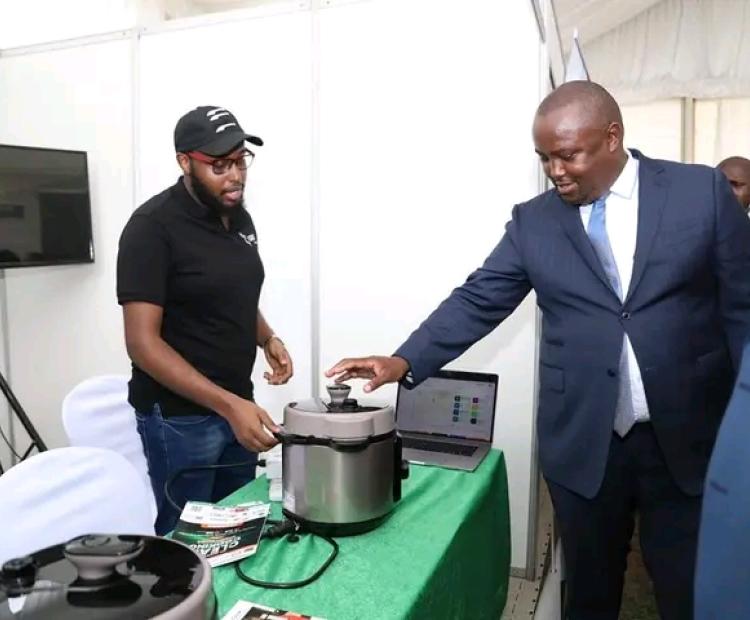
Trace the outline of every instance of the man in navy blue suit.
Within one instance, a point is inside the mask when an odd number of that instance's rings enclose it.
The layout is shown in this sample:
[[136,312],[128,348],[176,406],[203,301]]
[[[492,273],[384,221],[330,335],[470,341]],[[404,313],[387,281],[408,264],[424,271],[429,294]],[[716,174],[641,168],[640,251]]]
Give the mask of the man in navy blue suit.
[[707,463],[731,389],[735,370],[750,323],[750,225],[722,173],[709,167],[654,160],[623,147],[623,125],[619,107],[607,91],[592,82],[570,82],[559,87],[540,104],[533,125],[534,143],[544,169],[554,188],[515,208],[504,235],[483,265],[447,298],[391,357],[375,356],[342,360],[325,374],[340,381],[356,377],[369,379],[365,392],[393,380],[416,385],[497,327],[534,288],[543,317],[540,352],[537,430],[540,460],[559,522],[566,566],[566,617],[576,619],[617,619],[626,560],[636,512],[639,516],[641,546],[663,619],[685,620],[692,617],[692,588],[701,497]]
[[720,428],[707,473],[698,547],[695,583],[695,620],[750,619],[750,451],[747,446],[750,433],[750,343],[745,349],[742,363],[732,397]]

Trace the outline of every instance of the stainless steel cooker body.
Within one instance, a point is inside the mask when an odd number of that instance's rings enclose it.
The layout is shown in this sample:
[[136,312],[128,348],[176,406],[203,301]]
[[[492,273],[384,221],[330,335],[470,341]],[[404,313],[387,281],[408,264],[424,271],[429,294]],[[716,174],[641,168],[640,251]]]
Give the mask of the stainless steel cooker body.
[[285,409],[284,430],[280,435],[282,446],[282,493],[284,513],[310,530],[331,535],[347,535],[365,532],[377,526],[387,517],[401,497],[401,481],[408,476],[408,464],[402,460],[401,439],[396,430],[393,409],[389,406],[362,406],[351,398],[333,398],[329,404],[317,399],[300,403],[290,403]]

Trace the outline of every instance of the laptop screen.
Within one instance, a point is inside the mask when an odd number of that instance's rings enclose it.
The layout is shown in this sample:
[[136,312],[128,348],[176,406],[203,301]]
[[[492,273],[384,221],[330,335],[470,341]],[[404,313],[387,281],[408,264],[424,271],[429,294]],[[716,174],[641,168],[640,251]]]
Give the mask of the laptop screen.
[[496,374],[477,373],[458,371],[439,371],[436,375],[427,379],[411,391],[400,384],[398,389],[396,413],[398,430],[408,432],[429,433],[461,438],[491,441],[493,433],[498,378]]

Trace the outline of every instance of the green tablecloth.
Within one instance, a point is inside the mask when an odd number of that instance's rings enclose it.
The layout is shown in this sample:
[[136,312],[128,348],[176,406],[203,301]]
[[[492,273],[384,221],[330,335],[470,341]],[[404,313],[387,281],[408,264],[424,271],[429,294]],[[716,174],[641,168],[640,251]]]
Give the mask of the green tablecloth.
[[[313,583],[297,590],[273,590],[254,587],[239,580],[232,565],[214,569],[214,587],[221,617],[239,600],[246,600],[333,620],[421,618],[439,619],[499,619],[506,601],[510,560],[510,524],[505,460],[501,451],[492,450],[475,472],[469,473],[411,464],[409,478],[404,481],[403,498],[390,518],[377,529],[363,535],[338,538],[340,553],[326,573]],[[243,570],[253,578],[276,582],[300,580],[313,573],[329,554],[330,546],[324,541],[305,535],[295,544],[282,539],[261,541],[257,555],[242,561]],[[223,500],[225,505],[268,498],[268,481],[262,477]],[[280,504],[273,503],[272,518],[280,518]]]

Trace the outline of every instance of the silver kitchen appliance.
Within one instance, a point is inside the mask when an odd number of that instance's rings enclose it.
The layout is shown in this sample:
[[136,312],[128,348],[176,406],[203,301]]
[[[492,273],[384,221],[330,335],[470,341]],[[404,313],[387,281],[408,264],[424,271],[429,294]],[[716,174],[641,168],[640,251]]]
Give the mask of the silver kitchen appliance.
[[207,562],[182,543],[153,536],[102,534],[92,534],[76,538],[67,543],[56,545],[4,563],[0,572],[0,620],[38,619],[73,620],[141,619],[152,618],[162,620],[213,620],[216,616],[216,603],[212,588],[211,570]]
[[408,463],[402,459],[401,439],[396,430],[393,407],[389,405],[365,404],[349,397],[350,386],[339,384],[328,387],[329,400],[318,398],[289,403],[284,410],[284,423],[278,437],[282,445],[282,501],[284,514],[311,532],[331,536],[359,534],[375,528],[387,517],[401,497],[401,481],[408,477]]

